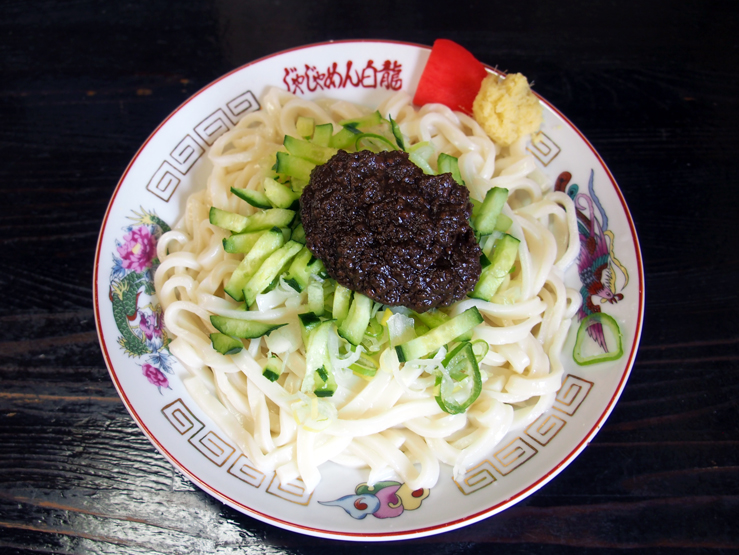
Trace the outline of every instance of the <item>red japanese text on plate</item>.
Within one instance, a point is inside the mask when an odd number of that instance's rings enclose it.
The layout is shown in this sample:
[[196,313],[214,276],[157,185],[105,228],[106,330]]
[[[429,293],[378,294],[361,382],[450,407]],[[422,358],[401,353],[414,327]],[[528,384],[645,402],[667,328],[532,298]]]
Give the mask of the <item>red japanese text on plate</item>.
[[403,83],[401,76],[402,66],[398,61],[385,60],[378,68],[372,60],[368,60],[364,66],[359,65],[355,66],[353,61],[348,60],[342,70],[335,61],[322,72],[316,65],[304,64],[303,70],[296,67],[285,67],[283,81],[288,91],[294,94],[302,94],[318,90],[333,89],[340,89],[349,87],[375,89],[380,88],[391,90],[401,90]]

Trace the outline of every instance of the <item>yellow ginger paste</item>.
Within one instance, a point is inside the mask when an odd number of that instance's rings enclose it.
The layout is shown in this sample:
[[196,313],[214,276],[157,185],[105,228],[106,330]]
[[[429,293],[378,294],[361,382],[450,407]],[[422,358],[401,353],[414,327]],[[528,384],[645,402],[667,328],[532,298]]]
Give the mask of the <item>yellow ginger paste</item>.
[[542,109],[538,99],[531,90],[525,76],[521,74],[510,74],[504,78],[490,74],[482,81],[481,88],[476,97],[473,104],[473,117],[497,145],[508,146],[524,135],[532,133],[538,130],[542,121]]

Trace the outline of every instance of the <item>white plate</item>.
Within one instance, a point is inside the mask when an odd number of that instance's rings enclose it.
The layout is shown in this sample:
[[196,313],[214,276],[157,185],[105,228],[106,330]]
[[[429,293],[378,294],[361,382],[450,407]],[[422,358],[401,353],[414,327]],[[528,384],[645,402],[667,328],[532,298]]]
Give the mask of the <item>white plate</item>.
[[[373,107],[398,88],[414,91],[430,49],[411,44],[371,41],[346,41],[308,46],[277,54],[239,68],[206,87],[183,104],[158,127],[136,154],[117,186],[104,219],[95,260],[94,302],[99,336],[110,374],[128,410],[150,440],[171,462],[201,488],[232,507],[264,522],[309,535],[353,540],[378,541],[425,536],[465,526],[504,510],[542,487],[578,455],[604,423],[622,391],[633,364],[641,330],[644,301],[644,278],[637,237],[627,206],[608,168],[580,132],[546,100],[541,140],[529,147],[543,170],[553,177],[570,172],[569,188],[578,183],[579,193],[594,200],[595,221],[611,240],[610,262],[616,276],[616,291],[620,302],[602,304],[603,310],[618,321],[623,333],[623,356],[616,361],[581,367],[573,363],[574,328],[565,347],[566,378],[552,409],[523,431],[509,434],[483,462],[455,482],[448,467],[427,498],[419,499],[393,485],[376,492],[381,508],[365,518],[355,518],[339,506],[326,504],[352,494],[366,478],[365,472],[334,467],[312,494],[306,494],[300,482],[281,484],[274,474],[266,475],[254,469],[234,445],[193,402],[179,380],[180,367],[161,345],[161,322],[156,298],[148,295],[153,254],[150,247],[163,222],[172,226],[180,216],[187,195],[204,184],[210,169],[205,150],[246,112],[259,108],[259,100],[268,86],[281,86],[307,98],[330,95]],[[580,289],[578,270],[575,264],[567,274],[567,285]],[[595,196],[587,190],[591,177]],[[588,206],[588,199],[580,197],[582,206]]]

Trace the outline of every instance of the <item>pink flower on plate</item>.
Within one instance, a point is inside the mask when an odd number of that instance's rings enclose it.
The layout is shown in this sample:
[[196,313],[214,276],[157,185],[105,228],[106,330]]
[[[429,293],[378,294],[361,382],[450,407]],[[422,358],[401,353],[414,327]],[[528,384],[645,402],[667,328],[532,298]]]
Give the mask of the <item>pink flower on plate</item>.
[[139,326],[147,340],[151,340],[155,337],[160,338],[162,335],[162,313],[158,311],[149,315],[141,311],[140,314],[140,319]]
[[116,248],[122,259],[122,264],[125,269],[133,270],[137,272],[142,272],[151,264],[156,252],[156,239],[145,225],[132,230],[124,236],[124,243]]
[[169,387],[168,380],[164,373],[154,366],[147,363],[144,363],[142,367],[143,373],[150,383],[151,383],[159,388],[164,387]]

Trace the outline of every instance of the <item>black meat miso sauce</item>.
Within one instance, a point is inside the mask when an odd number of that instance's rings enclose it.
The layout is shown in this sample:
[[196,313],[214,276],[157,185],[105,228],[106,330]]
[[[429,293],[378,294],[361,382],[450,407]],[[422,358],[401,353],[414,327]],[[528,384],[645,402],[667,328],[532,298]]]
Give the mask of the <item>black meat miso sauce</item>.
[[457,184],[449,173],[431,177],[410,161],[406,153],[397,151],[375,153],[368,151],[353,153],[340,151],[325,164],[315,168],[301,196],[301,215],[308,247],[316,257],[322,260],[329,274],[340,284],[385,305],[407,307],[421,313],[438,306],[446,306],[462,298],[474,287],[480,276],[480,250],[469,222],[472,207],[467,189]]

